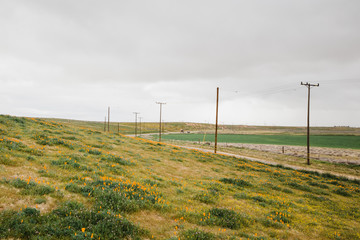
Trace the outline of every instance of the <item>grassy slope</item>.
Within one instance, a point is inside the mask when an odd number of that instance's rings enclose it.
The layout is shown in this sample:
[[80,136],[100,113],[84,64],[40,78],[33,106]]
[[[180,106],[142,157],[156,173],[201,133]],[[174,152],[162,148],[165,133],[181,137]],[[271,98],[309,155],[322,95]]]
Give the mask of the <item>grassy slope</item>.
[[[163,123],[162,126],[163,131],[170,132],[180,132],[181,129],[189,130],[190,131],[194,131],[213,130],[214,126],[210,124],[194,123],[179,123],[173,122],[175,123],[169,122],[171,123]],[[88,121],[73,120],[61,119],[44,119],[42,120],[54,121],[68,125],[82,127],[90,128],[94,130],[100,131],[104,131],[104,122]],[[119,123],[115,122],[110,122],[109,126],[111,132],[117,132],[118,130],[123,134],[134,134],[135,128],[135,124],[132,122],[123,122]],[[143,133],[157,133],[159,130],[159,122],[142,122],[141,127]],[[138,121],[138,135],[140,132],[140,124]]]
[[[218,142],[239,143],[264,144],[288,145],[301,146],[306,146],[306,135],[253,135],[245,134],[247,135],[231,134],[219,134],[218,137]],[[311,135],[311,146],[318,147],[346,148],[355,149],[360,149],[360,136],[332,135]],[[183,140],[190,141],[203,141],[205,136],[205,141],[214,141],[214,134],[169,134],[162,137],[165,139]]]
[[[0,116],[0,173],[3,178],[0,183],[0,238],[12,238],[53,239],[89,239],[93,237],[104,239],[118,238],[163,239],[248,239],[360,239],[360,211],[359,207],[360,197],[359,183],[329,176],[322,176],[259,164],[229,157],[188,150],[140,139],[134,139],[115,134],[101,132],[66,123],[59,123],[48,120]],[[197,233],[190,229],[200,229]],[[38,234],[43,238],[34,238]]]

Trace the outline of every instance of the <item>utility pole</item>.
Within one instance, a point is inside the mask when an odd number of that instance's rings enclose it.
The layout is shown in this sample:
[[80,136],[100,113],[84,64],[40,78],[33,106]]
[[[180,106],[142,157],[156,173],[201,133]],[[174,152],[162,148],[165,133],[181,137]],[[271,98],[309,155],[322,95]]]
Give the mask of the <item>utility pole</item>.
[[219,87],[217,87],[217,93],[216,108],[216,121],[215,136],[215,140],[214,153],[218,152],[217,151],[217,141],[218,125],[218,110],[219,94]]
[[137,137],[137,115],[141,113],[138,112],[133,112],[135,115],[135,137]]
[[162,129],[161,127],[162,119],[161,121],[162,115],[162,105],[167,103],[163,102],[157,102],[155,103],[160,105],[160,115],[159,130],[159,142],[161,142],[161,133]]
[[301,85],[303,85],[307,87],[308,89],[308,98],[307,115],[307,164],[310,165],[310,91],[311,87],[319,87],[319,84],[311,84],[307,82],[305,83],[301,82]]
[[110,132],[110,107],[108,107],[108,132]]
[[142,119],[144,117],[139,117],[139,124],[140,136],[141,138],[142,132],[142,125],[141,127]]

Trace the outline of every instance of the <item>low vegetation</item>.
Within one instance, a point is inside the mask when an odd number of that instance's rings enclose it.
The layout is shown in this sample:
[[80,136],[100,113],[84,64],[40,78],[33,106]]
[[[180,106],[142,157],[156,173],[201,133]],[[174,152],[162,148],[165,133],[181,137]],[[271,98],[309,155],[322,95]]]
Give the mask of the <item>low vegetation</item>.
[[265,239],[360,239],[360,182],[327,174],[317,174],[305,171],[296,171],[280,166],[273,166],[222,155],[184,149],[171,145],[102,131],[73,122],[15,117],[0,115],[0,128],[0,234],[0,239],[162,239],[166,240]]

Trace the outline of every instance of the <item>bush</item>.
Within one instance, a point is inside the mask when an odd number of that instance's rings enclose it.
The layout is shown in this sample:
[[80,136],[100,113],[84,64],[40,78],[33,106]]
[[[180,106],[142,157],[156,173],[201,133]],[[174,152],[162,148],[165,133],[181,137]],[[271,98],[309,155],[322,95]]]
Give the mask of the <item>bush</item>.
[[279,211],[272,211],[271,213],[267,215],[265,221],[263,221],[263,225],[267,227],[282,228],[286,226],[286,224],[290,223],[291,222],[289,213],[286,211],[281,212]]
[[195,196],[195,199],[203,203],[210,204],[216,203],[218,201],[220,194],[218,192],[211,189],[208,191],[203,191],[199,194]]
[[318,201],[330,201],[329,199],[322,196],[318,196],[310,194],[304,194],[303,196],[308,198],[311,199]]
[[226,178],[221,178],[220,181],[224,183],[231,184],[243,187],[253,186],[250,183],[242,179]]
[[351,197],[352,196],[349,192],[342,188],[339,188],[333,191],[333,192],[339,195],[347,197]]
[[181,232],[180,237],[181,235],[180,239],[189,240],[215,240],[216,238],[216,236],[214,234],[202,231],[203,230],[195,229],[192,229],[188,230]]
[[35,200],[35,204],[41,204],[46,203],[46,199],[42,198],[38,198],[36,199]]
[[69,158],[61,158],[58,160],[53,160],[51,163],[52,165],[62,167],[60,168],[67,169],[71,169],[71,168],[76,170],[89,171],[91,170],[91,168],[84,166],[81,165],[74,160]]
[[56,190],[55,189],[49,186],[44,185],[40,185],[32,181],[25,181],[17,178],[11,181],[7,181],[9,184],[17,188],[23,189],[21,192],[21,194],[28,195],[44,195],[52,193]]
[[29,161],[34,161],[36,159],[32,156],[27,156],[27,158],[25,158]]
[[70,149],[74,149],[74,147],[72,143],[70,142],[59,138],[48,136],[44,134],[39,134],[41,135],[37,135],[33,138],[37,140],[36,143],[40,144],[41,145],[45,145],[49,146],[60,145],[64,146]]
[[[90,239],[92,234],[95,239],[139,239],[145,232],[131,222],[124,218],[109,212],[86,209],[82,204],[73,201],[65,203],[58,208],[47,214],[42,216],[38,210],[31,208],[25,208],[22,212],[8,211],[0,212],[0,238],[32,239]],[[82,232],[83,227],[86,231]],[[85,232],[88,237],[85,238]]]
[[287,185],[295,189],[297,189],[303,191],[312,192],[312,190],[309,186],[305,185],[301,185],[295,182],[291,182],[287,183]]
[[310,181],[308,181],[308,183],[309,185],[318,187],[324,189],[328,189],[329,187],[330,186],[321,183]]
[[88,152],[89,154],[98,155],[102,155],[102,152],[98,150],[94,149],[89,149]]
[[17,166],[18,164],[17,162],[12,160],[6,156],[2,155],[0,155],[0,164],[8,166]]
[[129,162],[131,161],[126,160],[123,158],[122,157],[110,154],[108,154],[106,155],[101,158],[101,160],[114,162],[119,164],[122,165],[134,165],[134,163]]
[[222,208],[213,208],[208,211],[208,218],[205,217],[204,221],[201,221],[207,225],[214,225],[232,229],[238,229],[242,226],[247,226],[248,224],[248,218],[237,213],[233,210]]
[[95,205],[99,208],[106,209],[110,210],[114,212],[134,212],[140,209],[148,208],[152,206],[161,206],[157,204],[165,202],[160,198],[161,194],[154,189],[150,189],[154,187],[140,185],[139,183],[123,182],[114,182],[107,180],[98,180],[90,183],[86,186],[81,187],[73,183],[67,184],[65,189],[71,192],[79,193],[85,196],[93,196],[95,199]]
[[144,201],[137,201],[134,199],[130,199],[125,196],[125,194],[119,193],[117,193],[111,190],[105,190],[107,191],[102,191],[98,194],[96,199],[97,203],[97,206],[100,207],[100,206],[105,209],[109,209],[115,212],[134,212],[142,208],[146,205]]

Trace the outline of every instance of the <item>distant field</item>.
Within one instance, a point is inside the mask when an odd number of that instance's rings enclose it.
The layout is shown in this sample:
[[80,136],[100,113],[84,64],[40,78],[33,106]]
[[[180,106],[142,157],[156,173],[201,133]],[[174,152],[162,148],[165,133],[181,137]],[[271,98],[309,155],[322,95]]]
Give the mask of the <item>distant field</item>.
[[[306,146],[306,135],[259,135],[237,134],[219,134],[218,137],[218,142],[237,143],[264,144],[287,145]],[[310,137],[311,146],[322,147],[339,148],[343,148],[360,149],[360,136],[342,135],[315,135]],[[163,136],[163,139],[168,139],[190,141],[203,141],[205,136],[205,141],[210,142],[214,142],[214,134],[169,134]]]

